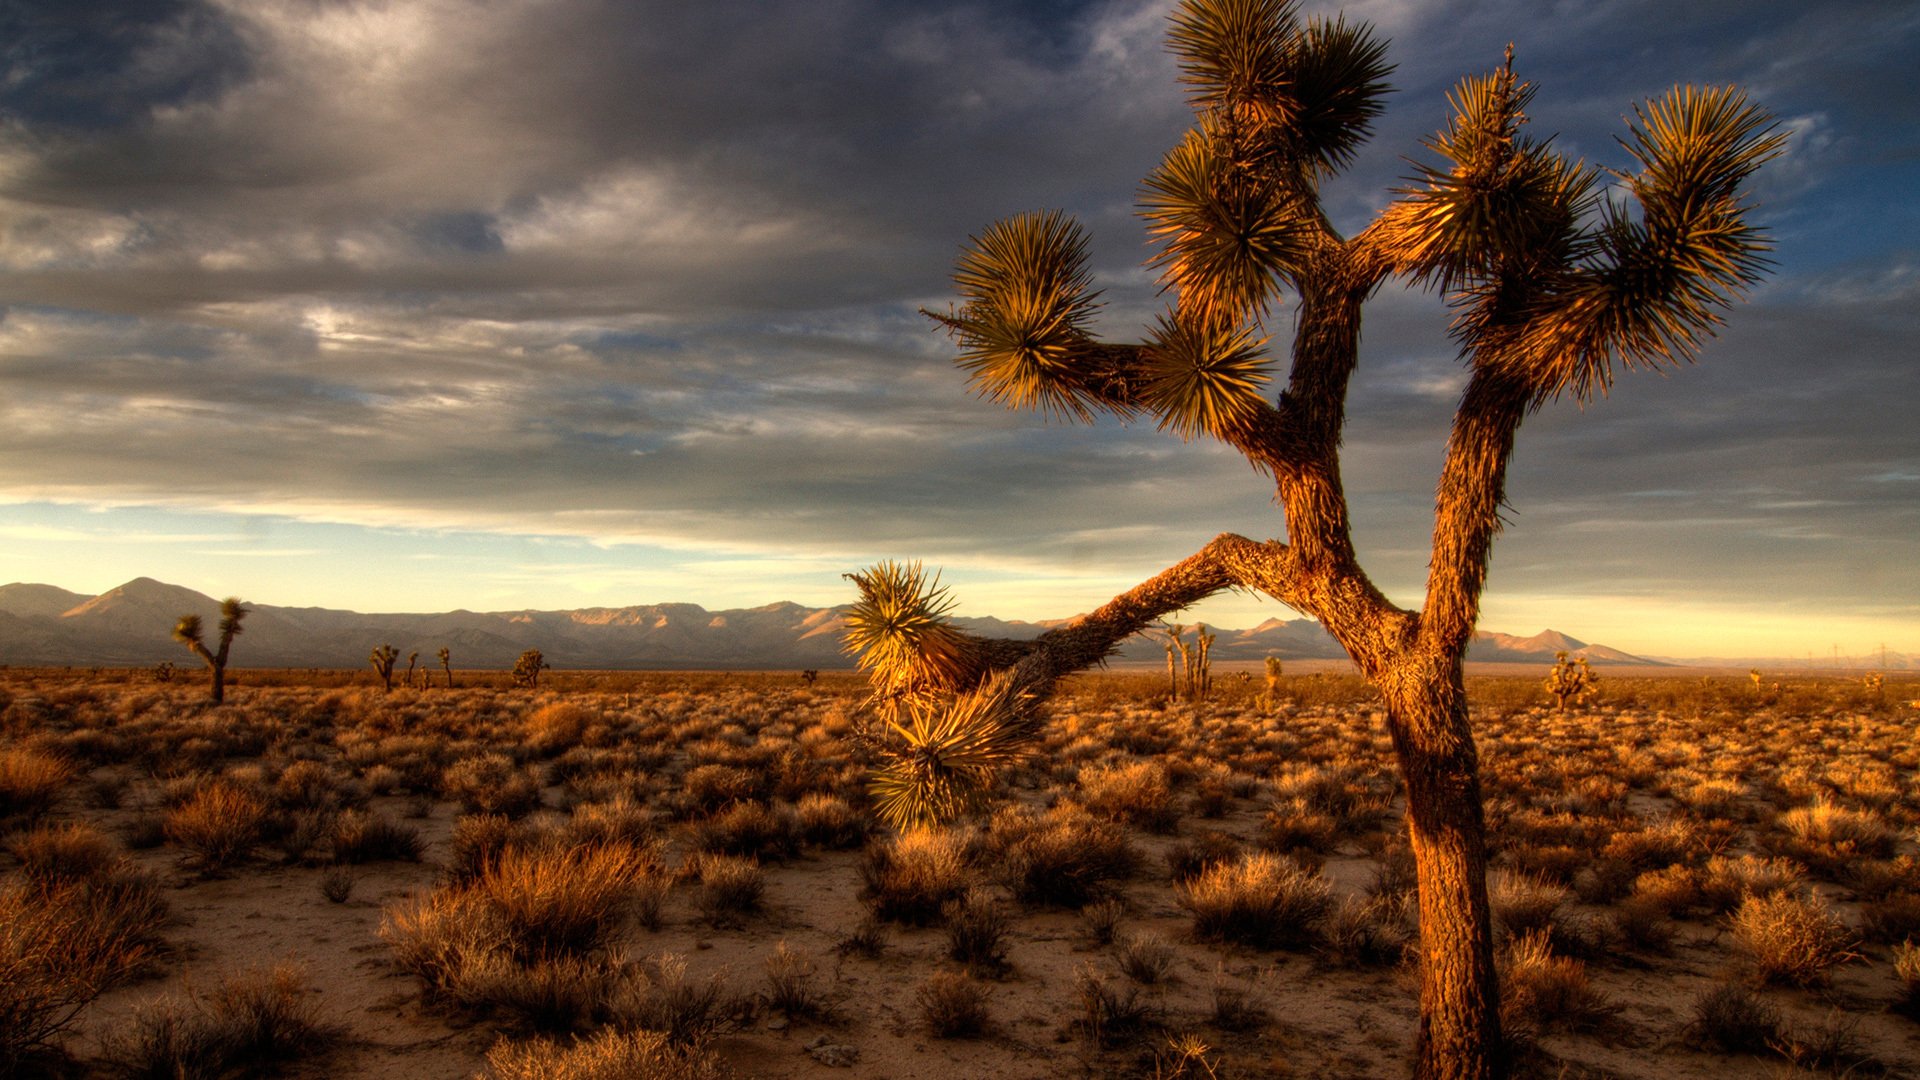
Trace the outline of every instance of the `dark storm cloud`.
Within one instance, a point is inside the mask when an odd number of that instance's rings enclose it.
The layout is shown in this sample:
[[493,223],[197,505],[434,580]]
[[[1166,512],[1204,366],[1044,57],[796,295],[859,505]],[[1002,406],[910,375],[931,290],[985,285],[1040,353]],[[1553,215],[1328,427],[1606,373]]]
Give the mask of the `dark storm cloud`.
[[[196,4],[26,5],[0,88],[0,348],[0,494],[281,510],[334,520],[457,525],[671,543],[1087,568],[1135,577],[1227,528],[1267,536],[1279,528],[1263,482],[1229,454],[1137,427],[1051,425],[968,398],[948,344],[913,309],[946,304],[950,263],[965,235],[1020,209],[1065,207],[1090,227],[1112,336],[1134,338],[1156,303],[1132,206],[1140,180],[1187,120],[1156,3],[888,3],[872,0],[683,4],[574,0],[229,0]],[[1348,7],[1392,39],[1396,88],[1373,141],[1327,195],[1342,227],[1361,227],[1445,117],[1445,93],[1462,74],[1490,70],[1513,40],[1538,133],[1597,163],[1624,168],[1622,115],[1679,81],[1737,82],[1782,119],[1793,140],[1754,188],[1779,267],[1693,368],[1626,375],[1608,401],[1547,407],[1523,430],[1494,589],[1735,593],[1782,581],[1810,603],[1920,607],[1915,584],[1871,569],[1914,561],[1920,456],[1913,430],[1915,115],[1907,80],[1920,20],[1910,4],[1448,3],[1378,0]],[[1437,298],[1388,287],[1370,309],[1345,458],[1363,547],[1396,600],[1417,602],[1441,446],[1462,379]]]

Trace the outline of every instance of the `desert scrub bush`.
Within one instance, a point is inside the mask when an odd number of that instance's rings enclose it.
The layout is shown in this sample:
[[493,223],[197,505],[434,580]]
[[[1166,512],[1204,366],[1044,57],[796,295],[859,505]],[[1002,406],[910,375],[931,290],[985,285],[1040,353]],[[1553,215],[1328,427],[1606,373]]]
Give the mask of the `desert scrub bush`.
[[1781,891],[1767,896],[1748,895],[1730,918],[1734,939],[1747,954],[1759,983],[1809,987],[1826,985],[1833,967],[1860,957],[1853,949],[1855,937],[1824,900],[1814,893]]
[[526,715],[522,725],[525,746],[542,758],[554,757],[579,744],[593,720],[585,708],[571,701],[555,701],[541,706]]
[[540,780],[536,768],[517,766],[506,754],[486,753],[457,760],[442,772],[440,789],[443,797],[458,802],[466,812],[504,815],[510,818],[519,818],[541,806]]
[[626,845],[610,844],[579,848],[538,847],[506,851],[481,875],[475,887],[502,919],[514,956],[582,955],[607,950],[620,935],[636,885],[656,869],[654,851]]
[[815,792],[803,795],[797,804],[796,811],[800,836],[806,844],[831,850],[844,850],[860,846],[868,836],[867,821],[844,799],[836,795]]
[[1866,942],[1882,945],[1892,945],[1920,936],[1920,895],[1909,893],[1898,893],[1879,899],[1860,904],[1860,935]]
[[561,829],[562,841],[569,844],[582,844],[620,842],[641,846],[655,842],[659,828],[654,812],[626,792],[602,801],[583,802],[574,806],[568,819]]
[[725,980],[717,972],[702,980],[689,977],[685,956],[666,952],[629,973],[638,977],[628,978],[613,1008],[617,1023],[663,1033],[674,1046],[698,1044],[711,1036],[725,1018],[729,1005]]
[[1363,967],[1387,965],[1398,961],[1412,938],[1410,904],[1402,895],[1367,898],[1349,896],[1343,898],[1328,911],[1323,926],[1321,952],[1330,962],[1347,967]]
[[945,925],[948,957],[966,966],[969,970],[987,973],[997,972],[1005,968],[1005,939],[1010,927],[1009,920],[998,902],[986,890],[975,888],[942,906],[942,914]]
[[187,849],[204,870],[218,870],[247,857],[263,839],[267,821],[267,808],[260,798],[246,789],[221,778],[197,785],[185,800],[165,815],[164,830],[167,840]]
[[1717,856],[1710,857],[1698,876],[1698,902],[1712,914],[1729,914],[1748,896],[1770,896],[1788,890],[1801,888],[1805,879],[1805,871],[1799,864],[1785,858],[1742,855],[1737,857]]
[[1018,901],[1031,905],[1077,908],[1106,895],[1119,883],[1131,876],[1140,862],[1123,826],[1096,818],[1077,804],[1063,803],[1039,816],[1006,814],[996,815],[987,841],[998,862],[996,873]]
[[686,842],[690,850],[699,853],[714,853],[753,857],[768,862],[783,860],[798,854],[801,844],[797,817],[790,806],[771,807],[757,801],[736,802],[704,820],[693,823],[687,831]]
[[1172,974],[1175,955],[1173,949],[1163,938],[1153,934],[1130,934],[1119,942],[1115,959],[1117,968],[1124,976],[1141,985],[1155,985],[1165,982]]
[[862,866],[865,897],[877,919],[914,925],[928,925],[938,919],[945,904],[965,894],[979,879],[967,860],[968,834],[958,831],[928,827],[908,830],[892,838],[869,843]]
[[724,764],[713,763],[699,765],[687,771],[682,781],[682,794],[691,813],[710,814],[732,803],[760,797],[762,780],[747,770]]
[[989,988],[965,974],[941,971],[932,974],[916,989],[915,999],[922,1021],[935,1038],[962,1038],[978,1035],[984,1032],[989,1022],[988,1004],[992,993]]
[[1790,810],[1778,816],[1776,823],[1788,839],[1781,846],[1783,853],[1836,868],[1858,859],[1884,859],[1894,855],[1898,835],[1881,814],[1870,810],[1856,810],[1818,798],[1811,805]]
[[1145,1035],[1158,1026],[1158,1012],[1150,1002],[1143,1000],[1136,984],[1126,983],[1117,985],[1085,968],[1080,974],[1077,986],[1082,1014],[1076,1024],[1098,1048],[1112,1048]]
[[1518,938],[1531,932],[1548,930],[1570,898],[1569,890],[1538,877],[1504,870],[1497,870],[1489,875],[1488,888],[1494,923],[1507,938]]
[[726,1080],[733,1075],[722,1062],[703,1047],[675,1044],[659,1031],[606,1029],[566,1046],[544,1039],[516,1042],[502,1040],[487,1053],[488,1080]]
[[1910,940],[1899,945],[1894,952],[1894,965],[1895,975],[1900,985],[1900,994],[1895,1003],[1895,1009],[1912,1018],[1920,1019],[1920,949]]
[[694,900],[703,920],[713,927],[737,923],[741,917],[760,910],[765,895],[765,875],[759,864],[752,859],[720,854],[698,855],[691,863],[697,884]]
[[380,814],[350,809],[333,820],[329,843],[333,862],[353,865],[376,861],[420,862],[426,846],[417,828],[397,823]]
[[16,747],[0,750],[0,822],[17,817],[32,820],[43,814],[74,775],[74,767],[63,759],[30,749]]
[[1173,801],[1170,779],[1165,765],[1152,761],[1137,761],[1125,764],[1089,768],[1081,771],[1079,781],[1081,802],[1094,814],[1105,819],[1157,832],[1170,832],[1179,820],[1179,812]]
[[1171,880],[1177,884],[1192,880],[1211,866],[1238,859],[1242,853],[1242,846],[1232,835],[1218,830],[1203,829],[1196,832],[1188,839],[1177,841],[1168,848],[1165,857]]
[[803,950],[793,949],[783,938],[768,956],[764,964],[767,988],[765,998],[766,1004],[792,1018],[824,1018],[831,1014],[830,1005],[821,994],[815,980],[817,966],[812,956]]
[[1583,961],[1553,953],[1547,933],[1538,929],[1519,936],[1508,943],[1501,956],[1502,1024],[1510,1030],[1589,1030],[1598,1025],[1607,1013],[1608,1000],[1592,986]]
[[1340,823],[1332,816],[1305,799],[1297,796],[1275,801],[1262,820],[1258,841],[1261,846],[1274,853],[1285,854],[1304,851],[1323,856],[1334,851],[1340,832]]
[[1700,1048],[1722,1053],[1767,1054],[1780,1037],[1783,1022],[1779,1011],[1747,987],[1727,981],[1703,991],[1694,998],[1690,1008],[1691,1016],[1683,1032],[1687,1041]]
[[507,850],[532,844],[538,836],[533,829],[504,815],[483,813],[466,815],[457,819],[449,839],[444,875],[448,883],[459,884],[475,880]]
[[0,1075],[19,1075],[29,1063],[51,1056],[81,1010],[98,995],[130,980],[149,963],[161,946],[159,931],[169,912],[156,881],[127,869],[49,888],[29,883],[0,890]]
[[1331,906],[1331,889],[1325,878],[1289,860],[1263,852],[1245,854],[1239,861],[1215,865],[1190,882],[1175,887],[1177,901],[1192,914],[1195,935],[1202,940],[1243,944],[1259,948],[1299,948],[1313,945],[1319,940],[1318,925]]
[[69,822],[57,825],[40,825],[8,839],[7,848],[20,862],[22,872],[29,881],[42,888],[53,887],[98,875],[114,864],[117,856],[112,842],[92,824],[84,822]]
[[122,1076],[164,1078],[275,1075],[283,1065],[310,1060],[337,1040],[338,1033],[320,1020],[303,975],[289,964],[268,970],[242,972],[225,978],[210,991],[165,998],[137,1012],[126,1030],[105,1040],[105,1059]]

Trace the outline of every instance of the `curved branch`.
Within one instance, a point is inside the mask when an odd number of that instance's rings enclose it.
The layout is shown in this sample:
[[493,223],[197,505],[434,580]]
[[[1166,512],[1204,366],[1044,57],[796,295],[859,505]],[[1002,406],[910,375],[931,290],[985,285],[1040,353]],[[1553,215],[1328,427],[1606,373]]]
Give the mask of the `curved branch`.
[[1476,364],[1455,416],[1437,492],[1430,569],[1420,631],[1424,646],[1448,656],[1462,656],[1477,622],[1494,539],[1501,526],[1499,509],[1504,497],[1504,482],[1517,431],[1534,397],[1531,386],[1490,365]]

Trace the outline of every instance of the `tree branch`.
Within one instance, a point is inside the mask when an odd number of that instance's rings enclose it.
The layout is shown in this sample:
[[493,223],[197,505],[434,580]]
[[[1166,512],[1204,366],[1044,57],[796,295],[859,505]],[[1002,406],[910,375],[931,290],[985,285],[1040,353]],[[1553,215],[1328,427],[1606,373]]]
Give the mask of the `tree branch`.
[[1499,509],[1504,497],[1504,480],[1518,429],[1534,396],[1530,386],[1493,365],[1476,363],[1456,414],[1437,490],[1431,562],[1420,632],[1428,651],[1460,656],[1473,633],[1486,580],[1493,541],[1501,526]]

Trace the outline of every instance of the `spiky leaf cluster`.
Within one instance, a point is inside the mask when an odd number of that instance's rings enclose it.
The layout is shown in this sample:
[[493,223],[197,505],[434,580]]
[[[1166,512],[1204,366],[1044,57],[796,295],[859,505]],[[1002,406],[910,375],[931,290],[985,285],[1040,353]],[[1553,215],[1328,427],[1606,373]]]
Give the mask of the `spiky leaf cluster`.
[[1091,415],[1073,362],[1076,349],[1087,341],[1087,325],[1098,306],[1087,266],[1087,237],[1078,224],[1057,211],[1019,216],[997,223],[969,241],[957,264],[954,279],[966,303],[947,321],[963,346],[959,365],[970,373],[974,390],[1011,407],[1088,419]]
[[1242,326],[1218,330],[1196,327],[1191,321],[1160,318],[1142,359],[1146,380],[1141,392],[1143,403],[1160,418],[1160,428],[1177,432],[1185,440],[1203,433],[1222,435],[1243,424],[1266,403],[1260,387],[1268,381],[1267,362],[1261,350],[1266,341]]
[[1031,700],[1010,671],[1002,670],[971,692],[950,701],[920,699],[911,703],[904,720],[889,724],[897,740],[883,750],[887,761],[875,772],[870,788],[878,815],[889,824],[900,829],[948,821],[974,808],[990,788],[1000,771],[1021,759],[1034,742]]
[[221,618],[218,626],[223,646],[242,631],[241,623],[249,611],[237,598],[230,597],[223,601],[220,608]]
[[201,643],[203,639],[202,618],[195,613],[181,616],[172,632],[174,638],[190,647]]
[[861,595],[847,615],[843,647],[869,675],[875,689],[874,698],[891,716],[904,704],[933,698],[962,684],[972,666],[968,641],[946,618],[955,604],[946,589],[918,563],[898,563],[888,560],[865,571],[846,575],[857,584]]

